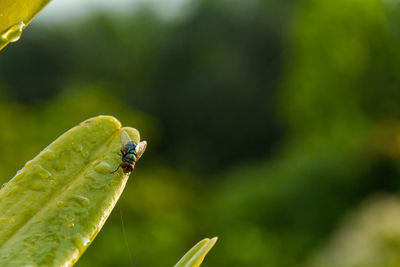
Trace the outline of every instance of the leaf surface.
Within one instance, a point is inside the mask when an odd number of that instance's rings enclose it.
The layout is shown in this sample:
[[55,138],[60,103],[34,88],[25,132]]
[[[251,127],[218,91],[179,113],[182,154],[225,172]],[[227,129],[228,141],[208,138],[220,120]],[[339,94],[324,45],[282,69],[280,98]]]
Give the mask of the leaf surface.
[[5,47],[8,43],[16,41],[20,38],[23,30],[32,20],[39,12],[42,9],[51,1],[49,0],[0,0],[0,50]]
[[209,252],[216,242],[217,241],[217,237],[215,237],[211,239],[207,238],[204,239],[199,242],[186,253],[174,267],[196,267],[200,266],[208,252]]
[[70,266],[76,262],[98,233],[111,212],[124,188],[129,176],[123,173],[121,169],[114,173],[110,173],[121,163],[121,157],[119,153],[121,146],[120,136],[122,131],[128,133],[132,140],[138,143],[140,138],[137,130],[129,127],[122,128],[118,120],[109,116],[98,116],[82,123],[69,130],[57,139],[24,166],[0,191],[0,266]]

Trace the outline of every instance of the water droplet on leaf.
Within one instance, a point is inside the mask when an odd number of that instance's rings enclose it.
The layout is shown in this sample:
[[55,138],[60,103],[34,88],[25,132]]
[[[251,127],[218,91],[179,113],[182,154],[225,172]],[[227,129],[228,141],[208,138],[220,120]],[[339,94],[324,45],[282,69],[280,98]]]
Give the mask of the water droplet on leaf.
[[20,23],[13,25],[10,27],[5,31],[1,33],[1,38],[3,41],[10,42],[14,42],[18,40],[19,40],[20,36],[21,36],[22,32],[25,27],[26,26],[24,22],[20,22]]
[[80,252],[83,252],[89,244],[90,242],[90,240],[79,235],[77,235],[77,236],[73,238],[73,242],[77,248]]
[[99,173],[106,174],[111,172],[111,168],[109,164],[107,162],[101,161],[103,162],[98,163],[94,168],[95,171]]
[[88,171],[88,172],[84,174],[84,177],[90,180],[93,180],[94,178],[94,173],[92,171]]
[[75,200],[79,205],[80,203],[80,205],[85,207],[89,205],[90,201],[89,199],[83,196],[79,195],[75,195],[73,196],[73,200]]
[[37,172],[40,177],[45,179],[50,177],[51,175],[51,173],[40,165],[36,165],[35,168]]
[[55,154],[54,151],[51,150],[51,149],[47,149],[45,150],[41,153],[42,157],[46,159],[51,161],[52,160],[55,158]]
[[81,152],[83,149],[82,143],[81,145],[80,143],[76,144],[74,143],[72,146],[73,150],[76,152]]
[[33,164],[32,160],[30,160],[25,163],[25,167],[28,167],[32,165]]
[[33,190],[34,191],[45,191],[45,190],[47,186],[43,182],[39,181],[32,181],[29,186],[29,188]]

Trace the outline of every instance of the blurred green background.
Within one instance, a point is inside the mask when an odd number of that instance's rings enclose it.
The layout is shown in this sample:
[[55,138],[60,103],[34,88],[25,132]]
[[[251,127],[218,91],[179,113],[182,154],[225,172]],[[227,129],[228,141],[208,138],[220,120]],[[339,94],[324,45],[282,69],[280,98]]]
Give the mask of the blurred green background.
[[205,237],[219,236],[219,240],[202,266],[400,266],[400,55],[399,6],[396,1],[362,0],[321,1],[317,0],[192,0],[172,16],[161,15],[154,5],[141,5],[124,12],[92,12],[78,19],[71,18],[58,23],[55,19],[32,23],[17,43],[7,46],[0,55],[0,183],[5,183],[30,159],[61,134],[81,121],[100,114],[113,115],[126,125],[138,128],[149,144],[147,152],[135,170],[119,202],[103,229],[76,266],[172,266],[194,243]]

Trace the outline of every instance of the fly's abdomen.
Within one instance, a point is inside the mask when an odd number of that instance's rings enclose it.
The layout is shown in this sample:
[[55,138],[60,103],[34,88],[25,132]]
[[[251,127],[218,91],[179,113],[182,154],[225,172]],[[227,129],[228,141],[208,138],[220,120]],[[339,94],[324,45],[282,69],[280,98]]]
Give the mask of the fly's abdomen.
[[134,164],[136,161],[136,154],[135,150],[131,150],[123,157],[123,161],[126,162],[131,163],[129,164]]

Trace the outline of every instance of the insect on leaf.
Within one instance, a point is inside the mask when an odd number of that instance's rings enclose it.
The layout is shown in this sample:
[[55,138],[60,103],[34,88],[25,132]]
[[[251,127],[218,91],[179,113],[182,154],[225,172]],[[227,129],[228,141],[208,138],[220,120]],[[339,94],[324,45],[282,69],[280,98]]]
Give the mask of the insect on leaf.
[[102,227],[122,192],[130,175],[120,172],[110,173],[121,161],[121,155],[117,152],[120,148],[120,135],[124,135],[135,142],[139,142],[140,138],[137,130],[129,127],[122,128],[118,120],[109,116],[99,116],[88,120],[74,127],[58,138],[24,166],[0,191],[0,266],[71,266],[76,262],[93,240]]

